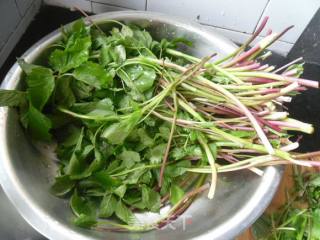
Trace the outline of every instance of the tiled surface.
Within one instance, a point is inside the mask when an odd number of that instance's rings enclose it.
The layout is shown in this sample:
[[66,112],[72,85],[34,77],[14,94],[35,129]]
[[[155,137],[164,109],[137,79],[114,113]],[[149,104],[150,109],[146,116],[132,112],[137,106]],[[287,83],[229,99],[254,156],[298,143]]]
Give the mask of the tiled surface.
[[75,5],[89,12],[98,13],[131,9],[153,11],[167,13],[167,14],[180,16],[197,21],[203,24],[212,26],[217,28],[219,32],[237,42],[241,42],[248,37],[246,34],[251,34],[264,16],[270,16],[268,27],[272,28],[274,31],[278,32],[290,25],[294,24],[295,28],[289,31],[286,35],[282,37],[280,42],[276,43],[270,48],[283,55],[286,55],[303,31],[320,5],[320,0],[237,0],[174,0],[44,0],[45,3],[50,4],[69,7]]
[[202,23],[209,24],[211,25],[247,33],[252,33],[259,19],[268,0],[241,0],[236,1],[232,0],[164,0],[148,0],[147,6],[147,10],[152,11],[163,12],[175,15],[178,15],[196,20],[197,18]]
[[24,16],[27,10],[31,5],[33,1],[34,0],[15,0],[16,3],[20,14],[22,16]]
[[299,37],[313,16],[320,6],[320,0],[271,0],[268,4],[265,10],[263,15],[270,17],[268,24],[274,31],[278,32],[291,25],[295,25],[295,27],[285,34],[281,39],[282,40],[287,42],[294,43]]
[[[212,27],[208,26],[210,28],[212,28],[212,30],[217,32],[224,36],[225,37],[232,40],[233,41],[238,44],[240,44],[244,42],[251,36],[250,34],[242,33],[225,29],[220,28],[216,27]],[[268,48],[269,50],[274,51],[283,56],[286,56],[289,52],[293,46],[293,45],[294,44],[281,41],[277,41]],[[257,37],[257,40],[253,42],[254,45],[257,41],[261,40],[261,37]]]
[[146,0],[95,0],[94,2],[106,4],[108,4],[121,7],[134,9],[137,10],[145,10],[146,2]]
[[[7,42],[6,40],[4,47],[0,50],[0,66],[1,66],[17,43],[25,31],[28,26],[39,9],[41,4],[41,0],[34,0],[32,4],[27,10],[24,16],[16,26],[12,29],[12,33],[8,36]],[[5,1],[0,0],[0,9],[2,10],[1,6],[2,2],[6,2],[11,0],[7,0]],[[0,24],[0,29],[1,27],[4,24]],[[1,34],[0,34],[1,37],[3,35]],[[1,15],[2,19],[3,15]]]
[[0,0],[0,14],[1,18],[0,27],[0,49],[3,49],[2,48],[7,41],[12,32],[14,32],[15,27],[17,26],[20,21],[20,16],[14,0]]
[[100,3],[92,2],[92,12],[96,13],[100,13],[114,11],[119,11],[128,10],[128,8],[124,8],[116,6],[102,4]]
[[44,3],[50,5],[65,7],[71,8],[72,7],[77,7],[83,10],[88,12],[92,12],[91,6],[91,2],[88,0],[44,0]]

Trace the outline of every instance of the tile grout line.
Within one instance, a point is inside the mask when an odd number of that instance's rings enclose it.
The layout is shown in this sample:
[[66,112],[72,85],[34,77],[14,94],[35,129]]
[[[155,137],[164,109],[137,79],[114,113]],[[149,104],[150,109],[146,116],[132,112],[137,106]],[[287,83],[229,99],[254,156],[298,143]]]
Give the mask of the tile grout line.
[[[239,34],[243,34],[248,36],[248,37],[252,35],[251,33],[248,33],[235,30],[222,27],[221,27],[214,25],[207,24],[203,23],[199,23],[202,25],[215,28],[222,30],[224,30],[232,32]],[[293,43],[291,42],[286,41],[282,40],[277,40],[277,42],[280,42],[293,45]],[[261,37],[260,35],[257,37]]]
[[124,9],[133,10],[137,10],[137,9],[126,7],[121,6],[114,4],[107,3],[103,3],[95,1],[91,1],[91,5],[92,3],[96,3],[108,6],[121,8]]
[[19,14],[21,19],[22,19],[23,16],[18,6],[17,0],[14,0],[15,5],[17,10]]
[[253,30],[251,34],[253,34],[254,30],[255,32],[262,18],[264,13],[265,13],[265,11],[269,4],[271,0],[267,0],[267,2],[264,8],[263,9],[261,14]]
[[249,35],[251,35],[251,33],[248,33],[236,30],[231,29],[224,27],[219,26],[206,23],[203,23],[199,21],[198,23],[202,24],[201,25],[213,27],[225,30],[232,31],[238,33]]

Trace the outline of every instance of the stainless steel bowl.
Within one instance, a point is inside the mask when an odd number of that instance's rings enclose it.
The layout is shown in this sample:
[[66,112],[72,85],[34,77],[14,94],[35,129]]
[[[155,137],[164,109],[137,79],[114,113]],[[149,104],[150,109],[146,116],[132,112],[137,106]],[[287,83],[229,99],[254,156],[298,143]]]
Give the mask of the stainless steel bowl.
[[[209,200],[204,196],[196,200],[188,210],[173,224],[164,229],[140,233],[132,233],[96,232],[75,227],[69,221],[72,215],[67,201],[52,196],[49,192],[50,183],[55,175],[55,167],[49,157],[42,154],[35,148],[19,124],[18,116],[15,110],[6,108],[0,108],[0,154],[1,159],[0,170],[0,178],[2,187],[12,202],[21,214],[35,229],[48,238],[61,240],[66,239],[78,240],[99,239],[141,239],[156,240],[179,239],[232,239],[253,223],[257,217],[261,215],[272,198],[278,186],[281,176],[281,170],[273,167],[266,168],[262,177],[257,176],[248,171],[244,171],[219,175],[216,195],[214,200]],[[216,52],[222,55],[229,53],[235,49],[234,44],[206,27],[193,22],[157,13],[125,11],[100,14],[91,18],[104,29],[111,26],[106,23],[106,19],[115,19],[127,22],[133,22],[143,26],[150,30],[155,38],[186,37],[194,42],[194,48],[184,50],[201,57]],[[23,55],[26,61],[32,63],[42,62],[48,51],[48,46],[56,41],[61,37],[59,31],[55,31],[38,42]],[[16,63],[7,74],[1,87],[7,89],[17,89],[23,72]],[[144,218],[150,217],[147,213]]]

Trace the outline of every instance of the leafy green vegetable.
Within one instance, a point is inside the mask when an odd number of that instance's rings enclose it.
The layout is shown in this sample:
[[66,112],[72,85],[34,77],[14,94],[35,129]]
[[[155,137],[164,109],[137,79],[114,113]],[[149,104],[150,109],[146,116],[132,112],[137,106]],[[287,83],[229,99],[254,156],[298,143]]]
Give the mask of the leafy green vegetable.
[[95,214],[93,205],[90,202],[83,198],[78,195],[77,191],[75,191],[70,200],[70,204],[71,208],[76,216],[80,217],[82,213],[83,214],[87,216],[91,216]]
[[31,135],[36,139],[41,140],[47,141],[51,140],[51,135],[49,131],[50,131],[52,125],[51,120],[37,109],[31,105],[30,105],[27,113],[26,116],[27,125]]
[[153,212],[158,212],[160,208],[161,201],[160,194],[152,189],[149,188],[145,186],[143,186],[142,189],[142,204],[148,209]]
[[51,95],[54,89],[55,85],[54,77],[52,72],[50,69],[42,67],[35,67],[37,68],[33,68],[29,74],[27,74],[27,79],[26,79],[28,87],[27,90],[28,96],[32,105],[36,108],[41,111]]
[[148,155],[149,158],[151,163],[154,164],[159,163],[161,162],[166,149],[167,145],[166,143],[162,143],[164,144],[160,144],[151,149]]
[[[289,201],[282,206],[278,211],[270,214],[265,214],[254,224],[252,229],[256,240],[267,240],[280,239],[278,240],[297,239],[305,240],[309,239],[316,240],[320,239],[320,207],[319,209],[320,198],[318,198],[319,185],[317,184],[318,176],[317,172],[315,174],[304,172],[299,168],[294,168],[294,188],[288,193]],[[299,208],[299,206],[305,205],[308,204],[308,206],[304,208]]]
[[183,197],[185,193],[178,185],[173,184],[172,186],[171,184],[170,195],[170,201],[172,205],[174,205],[178,203]]
[[[247,68],[248,61],[259,64],[258,54],[264,49],[255,52],[245,58],[239,58],[247,46],[240,47],[236,52],[222,59],[210,61],[209,57],[200,59],[177,50],[184,44],[191,47],[190,41],[182,38],[170,39],[154,39],[147,30],[135,25],[128,25],[109,19],[102,29],[110,27],[106,33],[96,25],[79,20],[67,27],[63,27],[61,38],[48,49],[48,59],[43,59],[44,65],[35,65],[18,58],[18,63],[24,72],[21,90],[0,90],[0,106],[18,107],[20,122],[33,140],[55,143],[58,169],[51,191],[55,196],[68,198],[75,217],[72,222],[79,227],[92,228],[96,226],[100,228],[135,231],[149,230],[159,227],[180,215],[194,198],[205,189],[206,173],[211,175],[209,198],[213,196],[218,173],[248,169],[261,175],[260,166],[285,162],[298,163],[298,157],[285,150],[293,146],[286,130],[312,132],[312,126],[287,117],[288,113],[279,111],[282,100],[294,95],[297,91],[287,91],[298,82],[300,86],[318,86],[314,82],[303,79],[292,79],[291,74],[298,77],[302,72],[302,64],[292,65],[280,72],[257,68],[253,71]],[[319,181],[316,177],[310,177],[310,184],[304,187],[309,196],[307,201],[310,208],[306,211],[289,207],[285,215],[290,218],[278,239],[303,239],[311,233],[316,240],[319,232]],[[161,207],[170,203],[175,206],[157,221],[142,226],[136,224],[133,210],[159,212]],[[305,160],[299,164],[319,165],[316,161]],[[181,201],[185,195],[189,196],[187,201]],[[110,222],[119,219],[123,224]],[[295,231],[285,231],[287,226]],[[99,219],[111,217],[110,221]],[[279,222],[271,222],[275,227]]]
[[117,205],[117,200],[114,196],[113,194],[108,194],[104,196],[102,201],[101,202],[100,206],[99,215],[100,217],[107,218],[111,216],[115,212]]
[[55,97],[57,104],[62,106],[71,107],[76,101],[77,100],[75,95],[72,89],[72,84],[73,78],[69,76],[65,76],[58,78],[56,82]]
[[124,222],[129,224],[133,222],[135,218],[131,210],[127,208],[127,206],[120,200],[119,200],[116,206],[116,208],[115,212],[116,216]]
[[65,45],[64,50],[59,49],[55,49],[51,54],[49,58],[49,62],[53,69],[60,73],[64,73],[74,68],[78,67],[83,63],[87,61],[89,57],[89,50],[92,44],[90,35],[85,26],[83,20],[79,20],[79,21],[75,23],[79,26],[77,28],[73,28],[69,37]]
[[96,63],[89,61],[81,65],[74,70],[73,75],[76,79],[85,83],[98,89],[109,86],[112,82],[114,75],[111,71],[108,72],[100,65]]
[[23,104],[27,101],[26,98],[26,93],[21,91],[15,90],[10,90],[0,89],[0,106],[17,107],[18,107],[22,104]]
[[70,179],[71,178],[67,175],[62,175],[64,176],[56,177],[56,178],[54,183],[51,188],[51,191],[54,195],[59,196],[63,196],[70,192],[74,187],[75,185],[75,181]]
[[118,187],[114,190],[114,194],[115,194],[121,198],[123,198],[125,193],[127,189],[127,186],[126,185],[122,185]]
[[108,116],[115,115],[113,104],[111,100],[107,98],[101,100],[100,101],[94,102],[77,103],[73,104],[72,110],[79,113],[85,114],[89,116]]
[[142,114],[140,111],[135,111],[127,118],[117,123],[114,123],[105,128],[101,136],[102,137],[107,139],[109,143],[117,145],[122,144],[124,141],[129,135],[140,119]]
[[124,151],[119,155],[119,159],[121,159],[122,160],[124,165],[128,168],[132,167],[135,163],[136,162],[140,162],[140,156],[138,152],[132,151]]
[[133,88],[132,84],[134,84],[135,88],[140,92],[144,92],[152,87],[156,78],[156,75],[155,70],[152,69],[147,67],[143,67],[142,65],[132,65],[127,67],[126,66],[125,70],[130,79],[131,80],[127,82],[125,78],[124,81],[126,81],[126,84],[129,88]]
[[97,223],[96,218],[93,216],[88,216],[84,214],[81,214],[81,215],[74,219],[73,218],[73,223],[77,226],[84,228],[90,228],[96,225]]

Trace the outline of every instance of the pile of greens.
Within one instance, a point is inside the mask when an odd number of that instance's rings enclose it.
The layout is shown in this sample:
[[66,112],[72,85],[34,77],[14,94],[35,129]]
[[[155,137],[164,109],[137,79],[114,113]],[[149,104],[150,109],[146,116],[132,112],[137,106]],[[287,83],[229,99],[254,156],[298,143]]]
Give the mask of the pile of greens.
[[[18,107],[22,125],[34,140],[57,144],[56,151],[59,169],[51,190],[56,196],[70,198],[70,206],[75,215],[74,224],[83,227],[101,229],[142,231],[161,227],[183,213],[190,205],[197,195],[207,190],[209,199],[214,197],[218,173],[247,169],[259,175],[264,173],[259,167],[278,164],[297,164],[307,166],[319,166],[318,162],[303,160],[301,155],[289,153],[299,145],[289,140],[288,130],[311,133],[313,129],[311,125],[288,117],[288,113],[282,110],[282,104],[307,87],[319,87],[317,82],[299,78],[302,71],[302,62],[295,61],[278,69],[261,62],[270,55],[265,49],[285,33],[271,33],[251,48],[247,48],[266,25],[266,19],[252,37],[241,47],[226,57],[211,61],[212,56],[199,59],[177,50],[180,44],[192,44],[184,39],[163,39],[159,41],[154,40],[148,31],[137,26],[110,20],[114,27],[106,33],[97,26],[80,20],[70,27],[62,29],[62,37],[60,41],[52,45],[48,61],[42,66],[26,63],[22,58],[18,61],[25,74],[25,90],[0,90],[0,106]],[[160,208],[171,203],[171,210],[154,223],[140,224],[135,217],[134,212],[148,211],[159,212]],[[121,222],[109,221],[109,217],[115,217]]]
[[318,173],[312,172],[300,167],[294,166],[292,175],[294,179],[294,188],[287,191],[287,201],[279,210],[269,214],[265,214],[254,224],[252,229],[255,239],[260,240],[285,240],[289,239],[306,240],[320,240],[320,177]]

